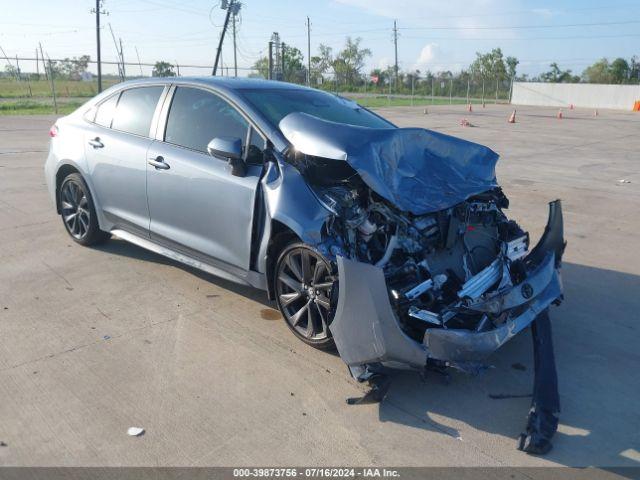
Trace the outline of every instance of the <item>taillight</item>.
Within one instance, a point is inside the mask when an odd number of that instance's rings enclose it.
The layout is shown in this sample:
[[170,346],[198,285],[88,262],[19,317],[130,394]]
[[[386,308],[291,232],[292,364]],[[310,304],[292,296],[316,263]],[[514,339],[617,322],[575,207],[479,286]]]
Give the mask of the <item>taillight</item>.
[[55,124],[53,125],[52,125],[49,131],[49,136],[52,137],[52,138],[57,136],[58,134],[58,128]]

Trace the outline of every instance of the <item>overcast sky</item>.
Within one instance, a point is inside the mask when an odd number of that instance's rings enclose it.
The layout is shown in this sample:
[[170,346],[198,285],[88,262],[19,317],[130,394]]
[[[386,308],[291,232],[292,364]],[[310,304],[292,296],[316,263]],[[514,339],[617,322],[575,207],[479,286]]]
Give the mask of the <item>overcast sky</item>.
[[[398,54],[400,69],[458,70],[468,65],[478,52],[500,46],[505,55],[514,55],[520,60],[519,73],[539,74],[553,61],[578,73],[598,58],[640,55],[640,0],[438,0],[244,0],[238,35],[238,65],[249,68],[259,56],[264,55],[271,32],[278,31],[283,41],[301,49],[306,56],[306,16],[311,18],[311,48],[314,55],[320,42],[339,50],[348,35],[362,38],[362,44],[373,51],[366,70],[393,64],[392,26],[395,18],[399,28]],[[115,36],[123,38],[125,61],[136,61],[136,46],[143,63],[164,60],[174,63],[204,65],[212,65],[224,15],[217,1],[197,0],[181,2],[177,0],[104,0],[104,8],[110,13],[103,18],[103,60],[115,60],[116,55],[108,24],[112,26]],[[89,12],[96,2],[84,0],[32,0],[26,1],[0,0],[0,45],[8,55],[33,57],[39,41],[51,58],[71,57],[86,54],[96,57],[94,16]],[[223,55],[224,65],[232,65],[232,44],[228,36]],[[207,70],[183,69],[182,74],[207,74]],[[23,70],[33,69],[24,61]],[[4,69],[5,62],[0,58],[0,68]],[[116,71],[111,66],[104,71]]]

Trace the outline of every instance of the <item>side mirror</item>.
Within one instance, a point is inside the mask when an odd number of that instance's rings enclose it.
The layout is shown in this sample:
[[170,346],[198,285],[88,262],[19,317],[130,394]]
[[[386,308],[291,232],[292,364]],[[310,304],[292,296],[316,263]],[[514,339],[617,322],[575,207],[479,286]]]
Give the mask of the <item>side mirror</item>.
[[231,174],[235,176],[244,176],[246,173],[246,167],[242,157],[242,141],[240,138],[232,137],[216,137],[207,144],[207,149],[210,155],[227,161],[231,168]]

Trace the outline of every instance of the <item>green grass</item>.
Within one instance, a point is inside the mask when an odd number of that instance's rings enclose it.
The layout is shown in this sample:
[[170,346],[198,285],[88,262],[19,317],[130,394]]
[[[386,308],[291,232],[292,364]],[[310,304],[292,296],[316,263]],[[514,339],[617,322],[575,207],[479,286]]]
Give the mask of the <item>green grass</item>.
[[[9,98],[14,99],[36,97],[51,97],[51,86],[50,82],[44,79],[18,82],[14,79],[6,78],[0,79],[0,98]],[[56,79],[54,83],[57,96],[61,98],[66,97],[84,97],[89,98],[95,96],[98,92],[97,81],[80,81]],[[103,90],[118,82],[110,79],[103,79]]]
[[[51,102],[46,103],[29,100],[18,100],[16,101],[10,101],[0,102],[0,115],[24,115],[47,114],[55,114],[54,106]],[[79,107],[83,103],[76,101],[70,101],[68,102],[60,103],[58,106],[58,114],[65,115],[70,113]]]
[[[449,98],[434,98],[433,100],[429,98],[414,98],[413,103],[411,98],[400,97],[373,96],[369,97],[352,97],[352,99],[362,106],[366,108],[397,107],[398,106],[419,106],[442,105],[449,104]],[[465,104],[467,100],[461,99],[452,99],[452,104]],[[349,97],[348,93],[342,95]]]

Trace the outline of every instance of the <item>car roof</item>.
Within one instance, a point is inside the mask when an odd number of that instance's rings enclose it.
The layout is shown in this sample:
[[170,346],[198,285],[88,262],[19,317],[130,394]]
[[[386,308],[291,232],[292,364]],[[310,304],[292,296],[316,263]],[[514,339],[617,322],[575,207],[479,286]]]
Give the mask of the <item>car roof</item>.
[[132,80],[117,84],[121,86],[132,86],[138,84],[144,84],[151,83],[155,84],[162,83],[175,83],[212,86],[216,89],[230,91],[249,89],[273,89],[296,90],[314,90],[308,87],[285,82],[258,78],[236,77],[206,76],[182,76],[178,77],[155,77]]
[[289,143],[284,137],[279,129],[278,125],[273,125],[250,103],[244,97],[241,92],[245,90],[275,90],[302,91],[318,91],[313,88],[281,81],[268,80],[257,78],[210,76],[182,76],[178,77],[156,77],[137,79],[118,83],[103,92],[91,101],[98,102],[115,91],[145,85],[188,85],[206,87],[219,92],[231,100],[244,111],[272,142],[278,151],[283,151],[288,147]]

